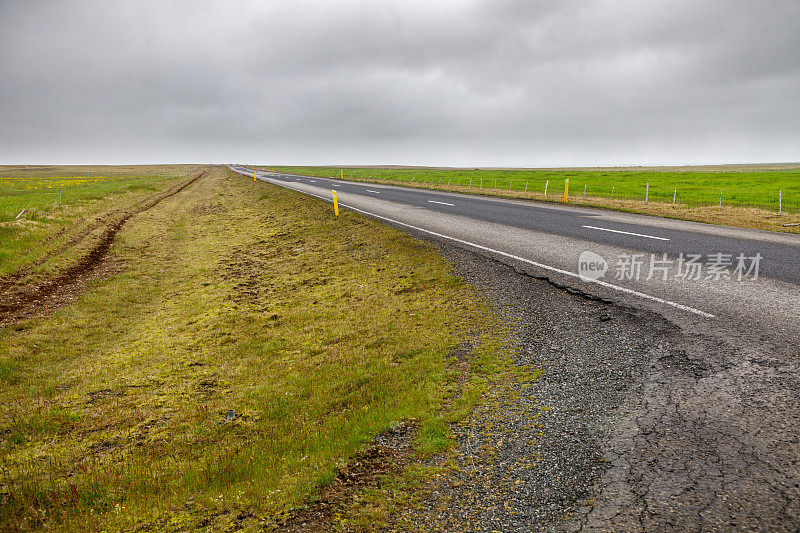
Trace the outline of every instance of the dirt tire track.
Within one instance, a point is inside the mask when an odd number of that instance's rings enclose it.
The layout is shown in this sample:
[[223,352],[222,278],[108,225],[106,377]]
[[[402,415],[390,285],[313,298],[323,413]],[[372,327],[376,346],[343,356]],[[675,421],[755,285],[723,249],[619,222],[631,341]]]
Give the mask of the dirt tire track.
[[[48,251],[41,257],[31,262],[17,271],[4,277],[0,281],[0,293],[4,293],[23,283],[25,279],[33,273],[34,269],[78,245],[99,228],[106,226],[117,217],[125,214],[133,207],[138,207],[145,199],[126,208],[115,208],[90,221],[74,235],[68,237],[66,241]],[[63,228],[54,234],[49,236],[43,241],[42,246],[47,244],[69,232],[69,228]]]
[[[119,231],[130,218],[151,208],[168,198],[174,196],[205,175],[205,170],[196,176],[180,184],[148,198],[126,210],[114,210],[102,216],[74,237],[23,271],[0,282],[0,321],[0,326],[4,326],[24,318],[36,315],[45,307],[42,303],[56,292],[75,285],[89,277],[104,260]],[[14,287],[29,273],[30,269],[61,253],[83,241],[93,231],[105,224],[106,228],[101,235],[98,242],[76,263],[52,278],[34,286]],[[118,213],[123,213],[117,218]]]

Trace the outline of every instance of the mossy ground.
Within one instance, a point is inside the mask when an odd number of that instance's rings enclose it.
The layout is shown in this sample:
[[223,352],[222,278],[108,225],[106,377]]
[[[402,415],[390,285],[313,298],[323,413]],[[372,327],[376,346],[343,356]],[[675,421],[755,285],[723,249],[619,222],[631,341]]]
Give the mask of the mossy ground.
[[[256,183],[217,167],[179,194],[131,218],[118,235],[109,260],[122,265],[118,273],[92,282],[87,292],[54,314],[21,322],[0,332],[0,459],[0,523],[4,529],[215,529],[268,525],[276,514],[303,503],[335,475],[336,467],[386,428],[409,418],[419,422],[418,450],[431,454],[448,444],[448,421],[466,413],[507,356],[491,335],[492,315],[467,286],[451,276],[445,262],[432,247],[390,228],[347,212],[336,218],[327,204],[260,182]],[[453,354],[466,339],[480,339],[466,379]]]

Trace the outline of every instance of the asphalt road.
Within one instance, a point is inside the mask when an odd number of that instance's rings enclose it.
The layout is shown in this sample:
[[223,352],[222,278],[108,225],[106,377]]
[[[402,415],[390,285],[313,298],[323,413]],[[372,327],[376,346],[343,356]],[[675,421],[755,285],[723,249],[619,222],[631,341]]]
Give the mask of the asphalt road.
[[[542,378],[520,393],[519,405],[500,408],[506,418],[498,425],[479,410],[455,433],[475,475],[441,487],[425,515],[414,517],[428,529],[618,531],[800,531],[800,236],[739,229],[607,211],[336,180],[259,172],[256,178],[330,201],[335,189],[341,206],[371,216],[436,243],[461,277],[481,289],[514,330],[520,347],[517,365],[543,371]],[[609,271],[597,281],[578,276],[579,257],[588,250],[607,260]],[[713,255],[760,257],[758,275],[736,276],[736,262],[711,261]],[[700,279],[684,276],[686,264],[679,264],[679,255],[701,255]],[[633,276],[625,260],[635,256],[642,260],[640,276]],[[661,262],[648,279],[653,253]],[[494,450],[484,461],[477,449]],[[499,427],[503,434],[493,435],[486,429]],[[251,170],[231,167],[252,177]]]
[[[555,283],[628,305],[654,310],[683,323],[697,318],[735,324],[739,329],[791,339],[800,334],[800,236],[718,226],[600,210],[375,184],[258,171],[257,178],[331,201],[331,190],[336,190],[341,205],[431,237],[448,238],[550,279]],[[608,262],[608,270],[602,278],[591,282],[578,277],[578,259],[585,250],[596,253]],[[688,278],[686,264],[678,265],[682,253],[685,261],[699,255],[700,270],[691,270]],[[709,267],[717,254],[721,254],[715,275]],[[243,167],[231,167],[252,177],[252,171]],[[740,256],[744,270],[736,272]],[[751,269],[756,261],[758,265],[758,277]]]

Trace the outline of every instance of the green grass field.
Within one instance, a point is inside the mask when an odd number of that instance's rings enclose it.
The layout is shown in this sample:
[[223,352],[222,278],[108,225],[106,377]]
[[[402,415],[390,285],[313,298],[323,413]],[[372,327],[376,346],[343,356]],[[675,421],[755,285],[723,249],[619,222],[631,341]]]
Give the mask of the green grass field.
[[156,191],[155,186],[164,180],[163,176],[154,177],[126,176],[113,177],[105,176],[83,177],[38,177],[0,177],[0,224],[17,219],[24,208],[23,220],[49,223],[58,220],[58,214],[69,214],[68,210],[63,210],[63,205],[78,206],[97,201],[107,196],[120,194],[131,191],[144,190]]
[[671,203],[676,189],[678,203],[691,207],[718,204],[721,190],[723,205],[754,207],[778,211],[779,191],[783,197],[783,210],[796,212],[800,210],[800,170],[686,171],[610,170],[443,170],[423,168],[394,169],[380,168],[348,168],[281,166],[259,168],[317,176],[338,177],[343,169],[345,177],[403,182],[420,182],[432,185],[463,187],[544,193],[546,184],[548,195],[555,199],[563,197],[565,180],[569,179],[570,197],[581,198],[585,193],[587,197],[607,199],[640,200],[644,202],[648,182],[650,202]]
[[115,206],[127,205],[155,191],[165,188],[171,180],[185,176],[197,166],[170,166],[112,167],[0,167],[0,276],[14,272],[18,267],[32,261],[44,251],[40,244],[44,241],[57,235],[65,238],[69,237],[68,229],[78,229],[82,223],[88,221]]
[[194,165],[146,165],[142,166],[99,166],[95,167],[77,166],[0,166],[0,224],[14,220],[25,209],[21,219],[30,221],[35,220],[45,223],[52,223],[62,217],[74,216],[80,207],[129,192],[142,190],[153,191],[166,180],[186,175],[198,167]]

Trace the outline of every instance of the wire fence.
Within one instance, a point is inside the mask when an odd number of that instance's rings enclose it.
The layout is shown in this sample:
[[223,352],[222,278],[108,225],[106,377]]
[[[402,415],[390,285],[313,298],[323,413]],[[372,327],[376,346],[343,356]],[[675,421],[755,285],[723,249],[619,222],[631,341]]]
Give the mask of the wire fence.
[[[614,200],[633,202],[670,204],[680,207],[727,206],[748,207],[779,212],[800,213],[800,194],[788,194],[779,188],[756,193],[752,187],[742,186],[715,188],[687,187],[683,188],[645,182],[638,186],[632,186],[630,182],[616,184],[612,181],[602,184],[569,179],[569,200],[595,199]],[[532,178],[520,179],[458,175],[450,176],[435,176],[371,175],[360,177],[370,180],[405,182],[435,187],[455,187],[500,193],[507,192],[523,192],[549,199],[563,201],[565,185],[564,179],[556,180]]]

